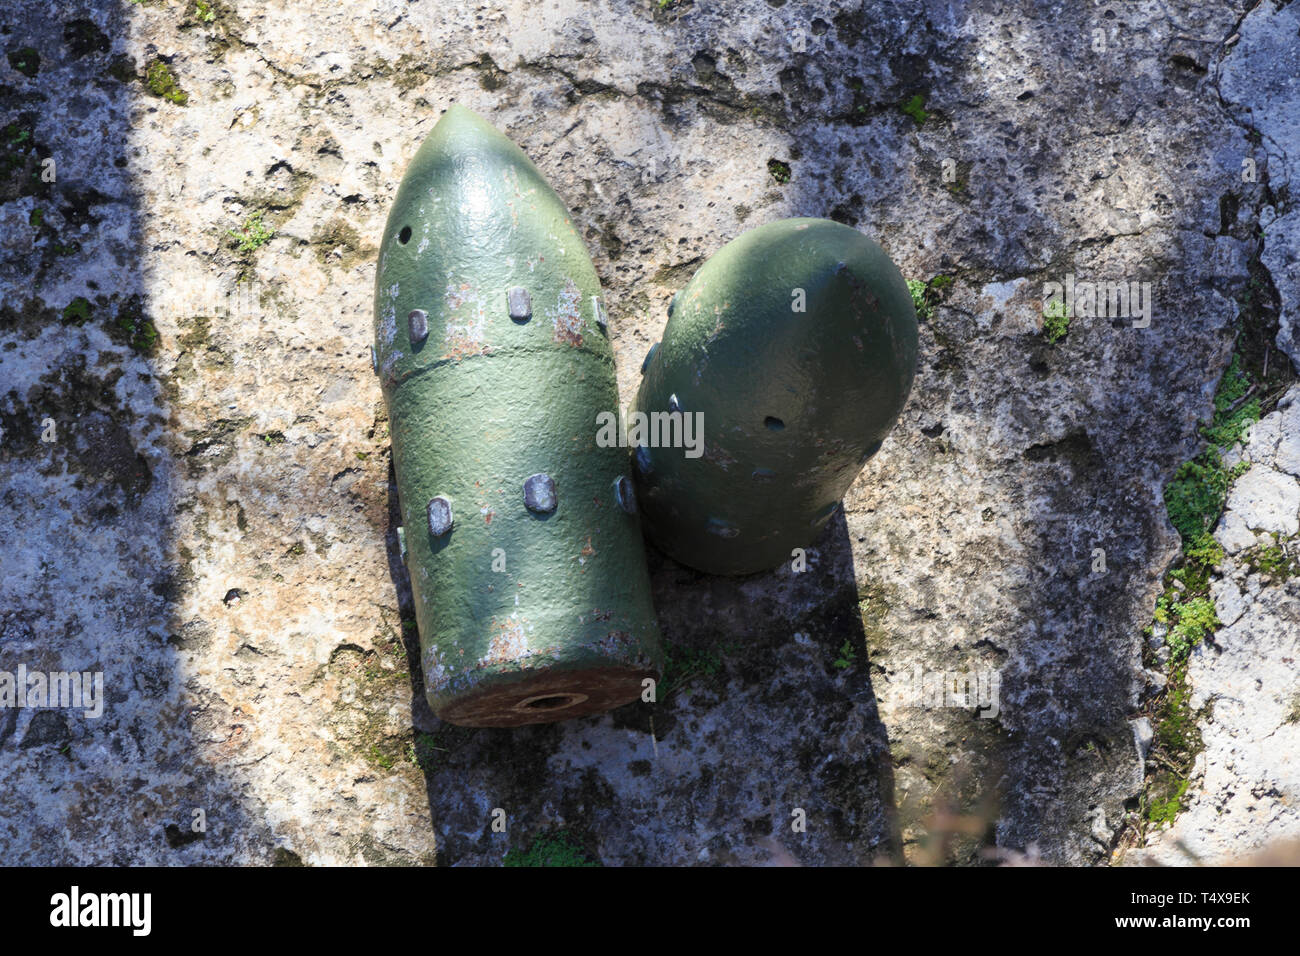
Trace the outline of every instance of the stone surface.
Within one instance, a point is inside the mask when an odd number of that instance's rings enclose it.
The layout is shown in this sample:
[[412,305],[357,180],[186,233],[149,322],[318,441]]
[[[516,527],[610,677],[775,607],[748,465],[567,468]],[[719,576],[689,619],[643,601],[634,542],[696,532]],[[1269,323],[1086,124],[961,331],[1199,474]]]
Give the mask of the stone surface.
[[[57,2],[4,9],[5,42],[41,51],[35,79],[0,65],[8,162],[0,182],[1,668],[103,671],[104,714],[0,712],[0,845],[9,863],[495,863],[545,830],[562,827],[605,864],[980,860],[982,848],[1060,864],[1104,861],[1144,772],[1130,722],[1144,686],[1139,637],[1177,544],[1160,500],[1164,482],[1193,453],[1229,352],[1258,222],[1300,150],[1283,145],[1288,85],[1257,82],[1297,6],[1246,16],[1242,3],[1112,5],[891,0],[667,5],[641,0],[542,5],[513,0],[465,5],[375,0],[303,10],[289,1],[217,3],[213,22],[196,20],[188,3],[103,6]],[[736,582],[694,574],[652,554],[656,603],[677,669],[659,702],[573,723],[505,732],[443,727],[425,709],[397,536],[386,427],[368,353],[375,248],[397,180],[441,110],[455,101],[476,109],[522,145],[569,205],[601,272],[624,405],[673,295],[708,255],[749,226],[798,214],[846,221],[879,241],[910,279],[950,276],[921,327],[921,367],[909,406],[799,573],[790,568]],[[1042,332],[1042,286],[1076,280],[1151,282],[1152,320],[1077,315],[1055,345]],[[1295,302],[1281,208],[1262,248],[1289,318]],[[1262,590],[1222,643],[1238,676],[1256,607],[1289,614],[1276,591]],[[979,818],[946,852],[929,818],[936,807]],[[1254,788],[1274,779],[1253,742],[1236,766]],[[1259,88],[1270,98],[1254,120],[1224,113],[1219,87],[1243,110]],[[1208,794],[1238,772],[1207,759]],[[952,675],[973,677],[977,692],[935,694]],[[42,158],[56,159],[57,182],[39,184]],[[1268,654],[1285,652],[1286,634],[1268,630]],[[1262,178],[1242,182],[1246,157]]]
[[1251,602],[1251,598],[1246,594],[1229,578],[1221,578],[1211,583],[1211,597],[1216,607],[1216,615],[1223,626],[1231,625],[1241,617]]
[[1279,404],[1279,414],[1276,420],[1277,442],[1271,448],[1273,459],[1272,464],[1279,471],[1300,478],[1300,395],[1292,391]]
[[1300,176],[1300,45],[1295,40],[1300,31],[1300,7],[1293,3],[1260,2],[1241,23],[1238,47],[1223,61],[1219,85],[1225,99],[1258,131],[1267,159],[1266,173],[1273,201],[1261,210],[1260,225],[1266,232],[1261,259],[1279,293],[1282,309],[1278,345],[1300,369],[1300,211],[1289,196]]
[[1300,520],[1296,517],[1300,508],[1300,482],[1291,476],[1264,465],[1256,465],[1251,467],[1233,486],[1227,502],[1227,514],[1224,519],[1225,526],[1230,521],[1253,531],[1275,532],[1287,536],[1293,535],[1300,531]]

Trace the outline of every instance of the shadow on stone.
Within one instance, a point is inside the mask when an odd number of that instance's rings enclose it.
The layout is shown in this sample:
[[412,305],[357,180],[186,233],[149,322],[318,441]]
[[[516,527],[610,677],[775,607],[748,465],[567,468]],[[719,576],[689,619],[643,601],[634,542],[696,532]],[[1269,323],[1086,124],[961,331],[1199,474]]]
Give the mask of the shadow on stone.
[[[122,50],[127,31],[122,4],[98,4],[73,17],[47,5],[9,5],[0,17],[9,62],[24,65],[0,84],[0,347],[0,554],[4,554],[4,594],[0,602],[0,670],[10,675],[25,667],[31,693],[33,673],[86,677],[78,707],[65,676],[63,697],[0,712],[0,754],[6,796],[0,808],[0,842],[7,862],[18,865],[163,865],[246,862],[270,838],[227,775],[248,718],[238,707],[193,687],[190,676],[208,657],[214,627],[205,619],[175,620],[176,601],[194,583],[189,558],[175,553],[174,524],[186,507],[175,486],[166,407],[173,368],[160,346],[156,307],[148,298],[143,175],[134,149],[136,118],[161,105],[145,96],[137,66]],[[102,675],[102,696],[94,702],[95,674]]]

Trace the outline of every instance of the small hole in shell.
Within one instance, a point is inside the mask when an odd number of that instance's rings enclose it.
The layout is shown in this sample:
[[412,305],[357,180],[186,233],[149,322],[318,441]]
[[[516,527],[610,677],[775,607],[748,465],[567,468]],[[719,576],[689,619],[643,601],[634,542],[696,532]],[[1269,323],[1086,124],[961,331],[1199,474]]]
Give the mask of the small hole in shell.
[[552,709],[567,706],[573,701],[572,695],[562,694],[560,695],[553,695],[539,698],[529,701],[525,706],[530,709]]

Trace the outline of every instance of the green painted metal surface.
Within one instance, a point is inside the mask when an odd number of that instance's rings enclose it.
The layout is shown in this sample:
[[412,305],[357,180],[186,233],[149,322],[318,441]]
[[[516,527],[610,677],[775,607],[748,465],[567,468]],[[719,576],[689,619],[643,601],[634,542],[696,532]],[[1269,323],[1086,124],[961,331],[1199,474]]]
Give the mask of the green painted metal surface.
[[655,413],[702,417],[702,448],[661,447],[674,438],[651,426],[633,455],[636,486],[647,536],[678,562],[713,573],[742,574],[772,568],[815,540],[852,482],[898,418],[910,390],[916,368],[918,331],[914,308],[904,278],[879,245],[849,227],[826,220],[800,218],[771,223],[746,232],[713,255],[674,298],[663,338],[646,363],[635,409],[653,426]]
[[397,191],[382,240],[375,294],[375,363],[388,407],[405,547],[420,633],[423,669],[429,705],[441,719],[472,726],[507,726],[575,717],[625,704],[641,696],[643,678],[657,676],[662,657],[637,516],[621,507],[614,485],[628,470],[625,450],[596,445],[596,415],[618,408],[615,375],[598,277],[564,205],[523,152],[478,115],[452,105],[418,150]]

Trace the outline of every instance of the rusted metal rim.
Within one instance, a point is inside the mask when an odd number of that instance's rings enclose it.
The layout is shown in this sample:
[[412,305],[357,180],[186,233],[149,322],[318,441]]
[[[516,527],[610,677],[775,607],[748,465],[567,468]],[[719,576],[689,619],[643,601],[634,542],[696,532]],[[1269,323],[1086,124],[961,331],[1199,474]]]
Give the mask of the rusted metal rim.
[[542,672],[505,685],[490,686],[477,693],[472,692],[455,700],[436,712],[440,719],[457,725],[476,727],[506,727],[566,720],[604,712],[639,699],[643,691],[643,679],[657,676],[652,670],[612,667],[555,672]]

